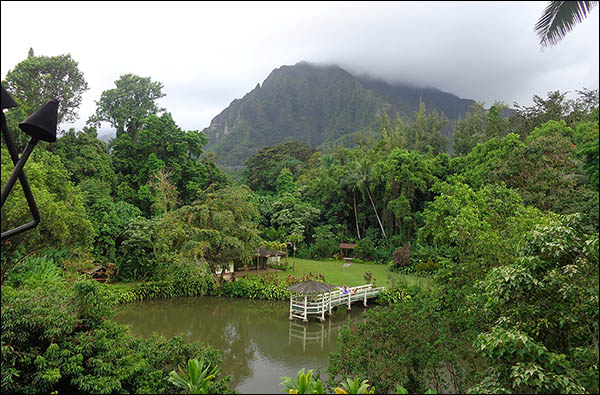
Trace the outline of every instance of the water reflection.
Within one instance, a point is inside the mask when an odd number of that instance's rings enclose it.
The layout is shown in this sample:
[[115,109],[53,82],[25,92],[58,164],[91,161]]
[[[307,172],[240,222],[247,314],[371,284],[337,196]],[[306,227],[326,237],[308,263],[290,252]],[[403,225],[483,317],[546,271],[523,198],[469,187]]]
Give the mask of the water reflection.
[[[334,344],[337,337],[337,330],[342,326],[351,321],[351,314],[346,314],[344,319],[331,319],[321,322],[304,323],[298,320],[290,321],[289,323],[288,338],[288,344],[291,348],[293,342],[298,342],[302,344],[302,351],[306,353],[306,346],[319,345],[321,350],[324,350],[324,345],[328,346],[331,344],[332,334],[333,332]],[[356,321],[356,317],[354,317],[353,321]],[[363,322],[366,318],[362,318]]]
[[156,332],[168,338],[183,334],[185,341],[201,340],[222,351],[222,373],[232,376],[231,387],[243,393],[281,393],[280,376],[294,376],[302,368],[313,369],[320,368],[323,373],[327,370],[329,353],[336,349],[337,329],[348,321],[361,318],[362,307],[354,306],[351,312],[339,308],[332,318],[322,323],[312,321],[308,323],[288,321],[288,303],[280,302],[206,297],[202,298],[183,298],[135,303],[121,306],[115,319],[121,323],[130,325],[134,334],[141,337],[149,337]]

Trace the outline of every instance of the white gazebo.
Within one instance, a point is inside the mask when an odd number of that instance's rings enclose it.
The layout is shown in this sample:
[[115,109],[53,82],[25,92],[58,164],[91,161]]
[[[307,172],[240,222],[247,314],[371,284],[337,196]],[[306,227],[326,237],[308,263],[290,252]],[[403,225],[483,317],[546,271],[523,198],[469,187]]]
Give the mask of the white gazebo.
[[325,321],[325,311],[327,310],[329,315],[331,315],[331,292],[338,287],[333,285],[310,280],[304,282],[292,285],[287,288],[290,292],[290,314],[289,319],[299,318],[306,322],[308,321],[308,314],[320,315],[319,320]]

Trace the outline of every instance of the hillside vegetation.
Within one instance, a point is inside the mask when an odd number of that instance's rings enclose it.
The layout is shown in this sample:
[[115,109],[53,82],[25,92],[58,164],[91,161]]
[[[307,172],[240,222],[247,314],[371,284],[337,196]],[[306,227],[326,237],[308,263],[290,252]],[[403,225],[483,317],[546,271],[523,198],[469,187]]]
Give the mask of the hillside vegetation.
[[367,77],[355,77],[338,66],[322,66],[301,62],[291,66],[283,66],[275,70],[260,84],[242,98],[234,100],[230,105],[212,120],[210,126],[204,130],[209,138],[208,151],[216,152],[218,164],[231,166],[240,165],[259,149],[285,142],[298,141],[315,148],[325,143],[342,142],[349,144],[354,143],[354,138],[376,125],[379,116],[386,114],[392,119],[398,115],[412,119],[419,110],[420,102],[424,102],[429,111],[436,111],[451,120],[456,120],[463,116],[475,102],[471,100],[461,99],[454,95],[430,88],[419,88],[402,85],[392,85],[380,80]]

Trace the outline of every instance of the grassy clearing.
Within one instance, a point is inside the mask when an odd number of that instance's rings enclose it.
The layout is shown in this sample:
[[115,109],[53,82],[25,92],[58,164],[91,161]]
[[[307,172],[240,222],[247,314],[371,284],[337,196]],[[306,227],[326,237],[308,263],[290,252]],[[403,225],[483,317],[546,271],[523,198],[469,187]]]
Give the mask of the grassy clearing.
[[[394,284],[403,284],[408,286],[417,285],[423,288],[432,288],[433,282],[431,279],[391,272],[386,265],[353,263],[348,267],[343,267],[344,262],[336,261],[316,261],[296,258],[296,265],[295,270],[291,269],[277,273],[280,277],[291,275],[299,277],[311,272],[314,274],[323,274],[327,282],[331,284],[353,286],[363,285],[367,283],[364,277],[365,272],[370,271],[375,279],[378,286],[390,287]],[[291,268],[294,258],[289,258],[289,264]]]

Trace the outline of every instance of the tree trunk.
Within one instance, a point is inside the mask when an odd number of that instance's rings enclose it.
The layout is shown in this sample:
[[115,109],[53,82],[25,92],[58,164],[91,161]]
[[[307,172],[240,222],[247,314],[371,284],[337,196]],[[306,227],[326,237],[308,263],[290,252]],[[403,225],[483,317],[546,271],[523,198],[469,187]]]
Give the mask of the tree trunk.
[[378,214],[372,198],[369,189],[367,185],[366,187],[367,193],[371,202],[379,224],[383,234],[385,239],[387,239],[384,229]]
[[355,190],[353,190],[354,207],[355,217],[356,226],[358,238],[359,240],[361,239],[359,227],[358,220],[358,216],[356,202]]

